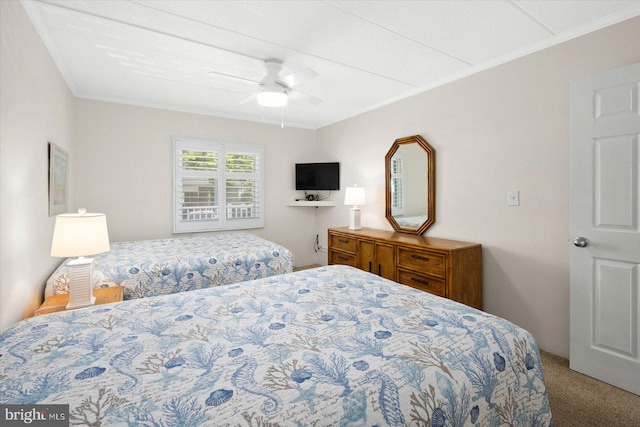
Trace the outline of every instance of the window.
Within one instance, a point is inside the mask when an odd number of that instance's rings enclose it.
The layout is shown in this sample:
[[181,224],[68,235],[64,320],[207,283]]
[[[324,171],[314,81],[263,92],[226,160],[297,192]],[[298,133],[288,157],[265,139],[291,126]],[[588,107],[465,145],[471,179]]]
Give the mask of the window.
[[391,199],[392,215],[395,216],[404,214],[404,196],[403,181],[404,177],[403,172],[403,158],[399,156],[394,156],[391,161]]
[[258,146],[174,138],[174,209],[173,233],[257,228],[264,227],[263,198],[264,191],[263,182],[263,148]]

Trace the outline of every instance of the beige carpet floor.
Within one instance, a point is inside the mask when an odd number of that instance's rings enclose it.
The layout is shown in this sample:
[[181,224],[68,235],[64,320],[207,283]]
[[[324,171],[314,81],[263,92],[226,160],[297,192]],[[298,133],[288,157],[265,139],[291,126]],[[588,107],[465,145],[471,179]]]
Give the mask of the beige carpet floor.
[[550,404],[555,427],[588,427],[592,426],[607,427],[640,427],[640,396],[633,394],[590,377],[571,370],[567,359],[545,352],[541,352],[542,366],[547,386]]

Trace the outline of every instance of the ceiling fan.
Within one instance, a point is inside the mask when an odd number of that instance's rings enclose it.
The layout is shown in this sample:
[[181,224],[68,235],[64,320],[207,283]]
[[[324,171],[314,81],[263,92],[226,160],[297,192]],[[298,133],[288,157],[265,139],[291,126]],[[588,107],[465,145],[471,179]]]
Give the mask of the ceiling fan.
[[[260,82],[250,81],[258,86],[256,92],[239,103],[244,104],[256,100],[259,105],[267,107],[284,107],[290,99],[315,105],[322,101],[317,98],[294,89],[293,88],[299,84],[310,79],[317,77],[318,73],[311,69],[306,69],[284,76],[279,76],[282,69],[282,61],[274,58],[269,58],[264,61],[264,65],[266,72],[265,76]],[[246,81],[247,79],[220,73],[212,72],[213,73]]]

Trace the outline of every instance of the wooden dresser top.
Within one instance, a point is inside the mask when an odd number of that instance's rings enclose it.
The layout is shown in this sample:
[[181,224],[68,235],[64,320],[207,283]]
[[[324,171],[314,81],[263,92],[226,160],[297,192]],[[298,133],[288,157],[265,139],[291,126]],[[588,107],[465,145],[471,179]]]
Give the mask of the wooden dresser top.
[[422,235],[416,235],[404,233],[399,233],[394,231],[369,228],[365,228],[358,230],[352,230],[347,227],[332,227],[327,231],[332,232],[348,234],[362,238],[374,238],[380,240],[385,240],[390,242],[436,249],[454,251],[482,245],[475,243],[465,242],[439,238],[429,237]]

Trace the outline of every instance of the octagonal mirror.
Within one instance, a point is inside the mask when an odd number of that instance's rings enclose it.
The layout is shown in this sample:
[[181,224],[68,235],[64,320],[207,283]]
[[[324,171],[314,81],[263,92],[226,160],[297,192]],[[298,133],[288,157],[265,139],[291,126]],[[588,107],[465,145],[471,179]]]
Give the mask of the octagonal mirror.
[[435,222],[435,150],[419,135],[407,137],[396,139],[385,157],[385,179],[386,217],[395,231],[421,235]]

